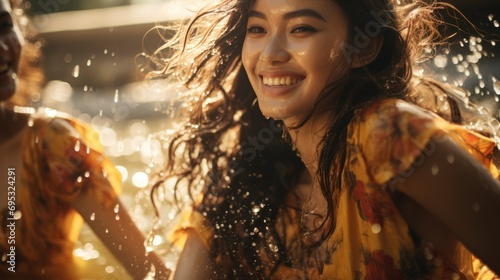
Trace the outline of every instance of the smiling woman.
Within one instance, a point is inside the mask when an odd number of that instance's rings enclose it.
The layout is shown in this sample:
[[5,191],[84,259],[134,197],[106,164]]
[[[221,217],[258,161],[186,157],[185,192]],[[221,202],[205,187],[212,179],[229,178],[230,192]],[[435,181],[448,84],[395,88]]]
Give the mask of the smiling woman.
[[[438,2],[382,0],[223,0],[201,9],[190,22],[181,24],[178,34],[151,55],[151,78],[180,80],[188,90],[183,100],[189,121],[176,133],[164,138],[168,161],[152,186],[155,191],[172,186],[172,180],[177,180],[174,188],[188,187],[193,192],[193,207],[184,215],[173,237],[183,249],[173,279],[493,279],[499,270],[500,232],[500,187],[497,168],[492,161],[498,153],[494,140],[496,130],[488,131],[490,123],[499,127],[495,118],[474,109],[460,89],[428,79],[414,70],[441,43],[438,24],[444,24],[435,11],[457,12],[452,6]],[[152,196],[155,202],[169,190]],[[475,131],[464,126],[473,122]],[[199,197],[194,191],[202,187]]]
[[[311,110],[322,89],[332,82],[338,80],[348,73],[349,66],[342,52],[342,47],[348,33],[348,20],[340,8],[326,1],[300,2],[274,1],[269,8],[269,3],[258,1],[249,15],[248,23],[247,36],[243,44],[242,61],[258,99],[260,109],[265,116],[283,120],[288,127],[298,124]],[[282,10],[291,11],[286,13]]]

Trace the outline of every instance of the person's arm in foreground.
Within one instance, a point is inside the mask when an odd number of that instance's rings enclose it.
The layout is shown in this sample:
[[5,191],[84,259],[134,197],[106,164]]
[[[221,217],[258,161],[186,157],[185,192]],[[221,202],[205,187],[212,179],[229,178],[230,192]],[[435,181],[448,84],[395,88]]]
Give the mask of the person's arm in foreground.
[[[153,264],[156,272],[155,279],[168,279],[169,271],[161,260],[154,252],[146,253],[144,242],[145,238],[139,230],[118,198],[113,205],[118,205],[119,209],[118,213],[114,213],[114,207],[106,207],[97,201],[96,198],[87,192],[82,192],[75,200],[72,205],[81,215],[94,232],[99,238],[126,269],[134,279],[143,279],[150,270]],[[115,219],[118,214],[119,220]]]
[[[430,139],[435,147],[435,151],[426,156],[422,165],[414,166],[414,172],[396,184],[396,189],[404,194],[425,211],[431,219],[433,224],[438,224],[447,230],[461,242],[475,255],[492,270],[500,275],[500,183],[492,177],[488,170],[476,160],[472,156],[449,137],[445,136],[438,139]],[[416,226],[417,231],[431,232],[413,221],[418,219],[415,215],[416,219],[408,221],[410,225]],[[426,236],[430,242],[440,243],[440,237],[431,234]]]

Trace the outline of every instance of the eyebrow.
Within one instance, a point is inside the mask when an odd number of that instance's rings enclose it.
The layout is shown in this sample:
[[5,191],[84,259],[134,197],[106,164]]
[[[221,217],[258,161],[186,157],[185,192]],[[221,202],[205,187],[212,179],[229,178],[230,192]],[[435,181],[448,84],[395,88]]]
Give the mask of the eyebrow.
[[[326,22],[326,19],[320,14],[314,10],[312,9],[301,9],[295,11],[289,12],[284,15],[283,18],[287,20],[294,18],[301,17],[310,17],[318,19],[323,21]],[[255,17],[263,19],[264,19],[268,18],[262,13],[257,11],[252,11],[249,13],[249,17]]]

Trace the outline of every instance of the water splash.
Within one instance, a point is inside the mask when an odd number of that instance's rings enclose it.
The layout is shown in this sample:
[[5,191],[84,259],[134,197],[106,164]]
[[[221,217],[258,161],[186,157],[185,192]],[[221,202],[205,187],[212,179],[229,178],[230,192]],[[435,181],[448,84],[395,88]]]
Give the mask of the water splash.
[[155,251],[161,254],[167,252],[169,249],[169,243],[165,236],[167,236],[165,228],[160,219],[155,219],[153,229],[149,233],[145,241],[145,248],[147,253]]

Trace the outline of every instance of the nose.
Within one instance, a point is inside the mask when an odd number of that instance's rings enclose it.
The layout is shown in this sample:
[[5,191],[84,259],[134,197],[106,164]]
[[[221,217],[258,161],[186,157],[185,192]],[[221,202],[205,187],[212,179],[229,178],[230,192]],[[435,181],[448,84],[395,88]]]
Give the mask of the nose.
[[290,58],[290,54],[287,50],[286,45],[286,39],[278,34],[274,35],[271,35],[268,40],[261,54],[261,60],[267,63],[272,64],[277,64],[287,62]]

